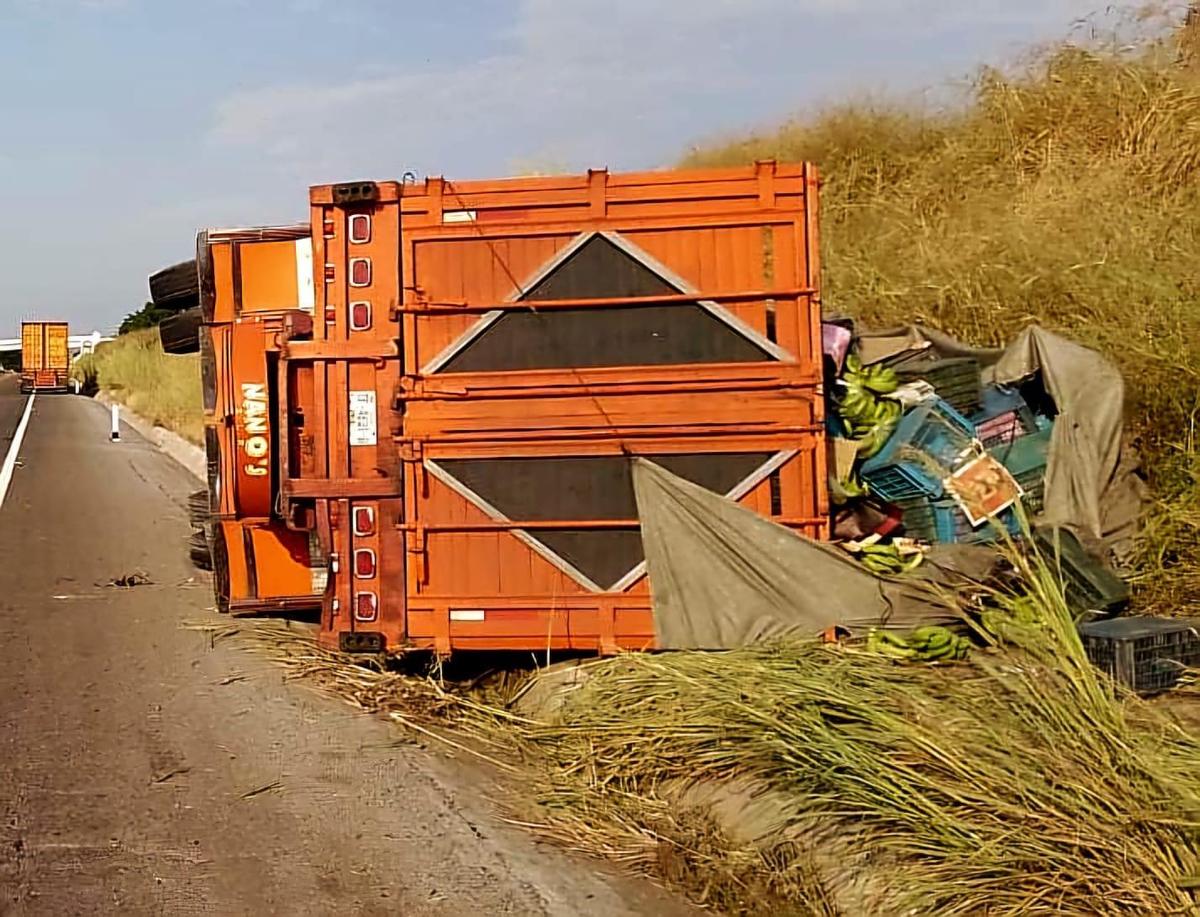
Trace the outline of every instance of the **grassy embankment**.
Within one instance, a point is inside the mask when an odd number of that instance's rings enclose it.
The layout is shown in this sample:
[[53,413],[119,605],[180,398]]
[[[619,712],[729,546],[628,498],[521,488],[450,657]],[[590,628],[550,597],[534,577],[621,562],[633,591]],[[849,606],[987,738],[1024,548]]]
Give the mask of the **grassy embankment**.
[[203,429],[201,406],[199,357],[195,355],[179,356],[164,354],[155,328],[121,336],[114,341],[101,344],[94,353],[77,361],[72,373],[86,385],[94,385],[107,392],[110,396],[153,423],[174,431],[196,444],[202,443]]
[[1100,349],[1117,363],[1126,375],[1129,428],[1142,454],[1154,497],[1138,572],[1142,607],[1171,611],[1192,602],[1200,589],[1200,466],[1195,439],[1200,390],[1200,42],[1184,31],[1163,41],[1085,48],[1067,44],[1042,53],[1017,75],[985,70],[978,78],[970,105],[955,112],[927,114],[897,105],[849,105],[766,132],[694,150],[684,161],[689,165],[734,165],[765,157],[815,161],[824,173],[821,228],[826,309],[852,313],[875,326],[920,321],[980,344],[1000,344],[1034,320]]

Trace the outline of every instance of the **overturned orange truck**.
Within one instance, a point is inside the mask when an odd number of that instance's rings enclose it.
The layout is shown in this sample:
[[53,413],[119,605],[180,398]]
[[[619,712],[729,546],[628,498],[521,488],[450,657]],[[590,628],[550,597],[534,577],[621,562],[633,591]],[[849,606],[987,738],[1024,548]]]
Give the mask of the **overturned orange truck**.
[[319,606],[323,641],[346,650],[571,649],[606,652],[654,647],[655,630],[630,473],[631,458],[641,455],[811,537],[828,535],[817,236],[817,177],[812,166],[765,163],[743,169],[579,175],[484,181],[362,182],[312,187],[310,227],[202,232],[197,260],[209,482],[204,530],[220,609],[240,614]]

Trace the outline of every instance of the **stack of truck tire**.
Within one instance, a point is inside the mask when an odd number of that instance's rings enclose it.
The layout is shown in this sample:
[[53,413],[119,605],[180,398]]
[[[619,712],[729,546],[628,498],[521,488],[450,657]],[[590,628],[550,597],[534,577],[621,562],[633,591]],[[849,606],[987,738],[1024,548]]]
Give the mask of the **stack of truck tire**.
[[[202,319],[199,303],[199,291],[196,261],[192,259],[162,269],[149,276],[148,283],[151,300],[157,308],[173,310],[174,314],[162,321],[159,326],[159,336],[164,352],[172,354],[185,354],[197,352],[199,348],[198,334]],[[210,503],[207,490],[199,490],[189,494],[188,505],[189,519],[193,530],[189,540],[189,554],[194,564],[203,569],[211,569],[211,558],[205,530],[210,518]]]
[[198,333],[202,318],[199,306],[199,292],[195,259],[169,266],[151,275],[148,282],[152,302],[156,308],[170,310],[175,313],[162,321],[159,326],[160,338],[165,352],[175,354],[195,353],[198,349]]

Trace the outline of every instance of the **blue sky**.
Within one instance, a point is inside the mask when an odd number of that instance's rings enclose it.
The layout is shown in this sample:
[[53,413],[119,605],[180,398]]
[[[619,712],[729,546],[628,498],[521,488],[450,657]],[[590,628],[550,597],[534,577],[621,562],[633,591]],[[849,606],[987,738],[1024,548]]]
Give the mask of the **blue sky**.
[[0,195],[9,215],[0,226],[0,336],[8,336],[23,317],[65,318],[81,330],[111,327],[145,300],[147,273],[190,255],[198,227],[289,222],[305,218],[307,185],[356,178],[396,178],[406,171],[462,178],[605,166],[615,169],[667,166],[695,141],[753,127],[851,95],[916,92],[964,76],[982,62],[1008,63],[1029,45],[1065,34],[1105,0],[444,0],[440,3],[364,0],[0,0]]

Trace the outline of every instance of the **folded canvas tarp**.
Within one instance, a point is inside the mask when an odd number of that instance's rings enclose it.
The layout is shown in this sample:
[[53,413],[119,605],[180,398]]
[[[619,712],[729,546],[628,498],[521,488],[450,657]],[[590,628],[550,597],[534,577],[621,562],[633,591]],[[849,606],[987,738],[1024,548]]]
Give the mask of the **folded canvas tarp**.
[[663,649],[726,649],[784,637],[811,638],[835,626],[858,632],[877,626],[909,629],[922,624],[959,622],[960,616],[951,598],[956,589],[978,581],[990,572],[996,560],[991,552],[965,550],[953,545],[941,546],[917,574],[902,581],[876,578],[838,547],[812,541],[734,501],[696,485],[641,457],[633,462],[633,480],[655,616],[658,646]]

